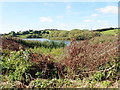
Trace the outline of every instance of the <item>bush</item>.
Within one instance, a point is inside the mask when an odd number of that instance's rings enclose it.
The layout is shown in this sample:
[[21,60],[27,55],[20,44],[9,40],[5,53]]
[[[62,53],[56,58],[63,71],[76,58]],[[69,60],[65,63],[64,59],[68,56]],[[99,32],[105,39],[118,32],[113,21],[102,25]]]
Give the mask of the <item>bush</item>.
[[25,84],[28,84],[32,79],[39,78],[52,79],[53,78],[61,78],[63,76],[64,70],[64,65],[63,67],[60,63],[56,63],[51,60],[55,59],[53,58],[50,56],[49,56],[38,54],[33,53],[29,50],[24,50],[26,51],[21,50],[19,51],[9,51],[9,53],[3,54],[2,58],[1,56],[2,62],[0,62],[0,66],[2,66],[2,75],[7,75],[10,81],[20,81]]
[[[70,45],[65,48],[64,55],[62,56],[61,57],[62,60],[60,60],[61,63],[67,67],[68,71],[69,72],[68,77],[72,78],[76,77],[76,76],[81,78],[86,77],[90,76],[89,75],[94,73],[94,72],[92,73],[91,71],[97,71],[101,70],[98,68],[101,66],[105,68],[102,70],[109,69],[111,65],[112,66],[113,66],[117,64],[119,60],[118,58],[116,61],[115,57],[118,57],[118,41],[114,40],[111,42],[106,42],[94,44],[88,43],[92,41],[93,40],[86,40],[82,42],[78,42],[74,41]],[[115,75],[115,73],[118,73],[117,71],[120,71],[118,69],[114,67],[113,69],[112,67],[113,72],[116,72],[114,73],[113,77],[114,77],[119,75]],[[105,64],[110,64],[108,63],[112,63],[108,66]],[[117,63],[113,63],[113,62],[117,62]],[[116,71],[114,71],[114,69],[116,70],[118,70]],[[106,74],[105,74],[106,76],[108,75]],[[106,72],[108,72],[107,70]],[[87,71],[88,73],[86,73]],[[91,73],[89,73],[90,71]]]
[[98,72],[93,75],[93,79],[97,81],[101,81],[105,79],[105,73],[103,72]]
[[[2,74],[4,75],[8,75],[8,76],[10,80],[10,81],[14,81],[19,80],[17,81],[27,82],[26,79],[27,81],[26,77],[30,74],[26,73],[26,72],[31,64],[30,65],[29,58],[29,51],[28,50],[24,51],[23,50],[19,51],[12,51],[8,54],[10,55],[4,56],[3,54],[2,58],[2,62],[0,64],[2,67]],[[23,76],[26,75],[25,77]]]
[[39,78],[37,77],[46,79],[50,78],[48,79],[53,78],[59,78],[63,77],[64,70],[64,66],[63,66],[59,63],[52,62],[55,61],[54,58],[53,58],[50,56],[49,55],[47,56],[39,54],[31,54],[31,62],[33,62],[33,64],[28,71],[28,73],[30,73],[31,74],[33,78]]
[[38,79],[34,80],[29,84],[29,88],[65,88],[70,86],[71,84],[72,86],[72,82],[66,79],[59,79],[53,78],[52,80],[48,80]]

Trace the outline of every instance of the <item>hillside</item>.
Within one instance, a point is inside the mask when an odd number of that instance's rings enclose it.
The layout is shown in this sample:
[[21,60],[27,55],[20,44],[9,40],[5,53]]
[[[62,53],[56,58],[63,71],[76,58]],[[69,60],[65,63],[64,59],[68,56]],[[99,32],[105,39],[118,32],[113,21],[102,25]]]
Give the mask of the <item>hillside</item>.
[[22,38],[45,38],[53,40],[71,40],[71,38],[76,38],[76,40],[83,40],[92,39],[90,38],[95,37],[103,35],[114,35],[118,34],[119,29],[109,28],[107,29],[100,29],[91,31],[87,30],[74,29],[70,31],[53,29],[54,30],[45,29],[47,30],[29,30],[21,32],[20,30],[20,32],[16,32],[12,31],[11,32],[7,34],[3,34],[2,36],[10,36]]
[[102,31],[101,34],[104,35],[117,35],[120,31],[120,29],[114,29],[112,30]]

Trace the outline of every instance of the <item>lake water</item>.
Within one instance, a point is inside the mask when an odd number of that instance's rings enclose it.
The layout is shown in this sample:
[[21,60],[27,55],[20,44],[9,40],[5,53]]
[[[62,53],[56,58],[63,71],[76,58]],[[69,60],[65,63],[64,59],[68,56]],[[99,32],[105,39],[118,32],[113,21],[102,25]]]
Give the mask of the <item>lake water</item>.
[[43,38],[26,38],[28,39],[24,39],[22,40],[27,40],[40,41],[52,41],[59,42],[63,42],[67,45],[70,45],[70,41],[64,40],[51,40]]

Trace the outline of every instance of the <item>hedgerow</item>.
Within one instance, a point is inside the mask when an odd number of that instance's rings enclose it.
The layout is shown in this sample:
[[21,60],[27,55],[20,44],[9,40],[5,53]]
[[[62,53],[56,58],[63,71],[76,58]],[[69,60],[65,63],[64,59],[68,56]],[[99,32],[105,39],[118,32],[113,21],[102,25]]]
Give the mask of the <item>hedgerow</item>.
[[[4,78],[3,79],[3,82],[9,82],[7,87],[12,87],[11,83],[15,84],[16,80],[17,81],[23,84],[22,85],[21,87],[26,87],[31,85],[32,88],[49,87],[63,87],[61,86],[66,84],[64,80],[69,79],[69,80],[80,79],[82,83],[84,83],[85,78],[86,79],[85,83],[89,83],[89,85],[85,87],[94,87],[93,84],[99,82],[104,82],[100,85],[105,85],[103,86],[107,87],[113,83],[111,82],[115,82],[120,80],[120,63],[119,50],[120,42],[118,39],[110,37],[109,38],[108,40],[104,41],[101,39],[97,37],[90,40],[86,40],[79,42],[74,39],[72,40],[70,45],[64,48],[62,47],[63,53],[57,53],[61,51],[60,47],[56,49],[59,51],[54,52],[55,48],[51,48],[50,47],[48,51],[42,52],[41,50],[45,50],[46,49],[41,49],[38,47],[37,47],[32,48],[26,47],[26,45],[22,43],[22,45],[18,39],[15,39],[19,41],[19,42],[15,41],[12,39],[5,38],[5,41],[12,42],[16,45],[12,47],[12,43],[7,43],[7,45],[3,44],[3,48],[0,50],[1,54],[1,59],[0,66],[2,67],[2,71],[0,77]],[[4,48],[7,47],[10,46],[13,48]],[[63,82],[58,79],[62,80],[62,78],[64,83],[60,83]],[[19,47],[19,43],[20,44],[22,48]],[[73,83],[72,84],[72,85],[76,86]],[[36,49],[39,48],[39,51]],[[69,84],[71,85],[71,81],[70,82]],[[43,82],[40,80],[44,80]],[[84,85],[82,84],[80,84],[80,85]],[[58,56],[60,57],[55,57]]]

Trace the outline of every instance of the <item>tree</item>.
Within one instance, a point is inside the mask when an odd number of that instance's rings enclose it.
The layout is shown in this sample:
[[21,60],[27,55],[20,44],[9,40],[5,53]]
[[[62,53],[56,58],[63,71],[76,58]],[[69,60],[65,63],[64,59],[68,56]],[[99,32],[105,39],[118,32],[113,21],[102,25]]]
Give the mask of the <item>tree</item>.
[[34,31],[29,29],[29,32],[33,32]]
[[12,36],[15,36],[17,34],[13,31],[12,30],[9,34]]
[[25,34],[29,34],[29,31],[25,31],[21,33],[24,35]]

